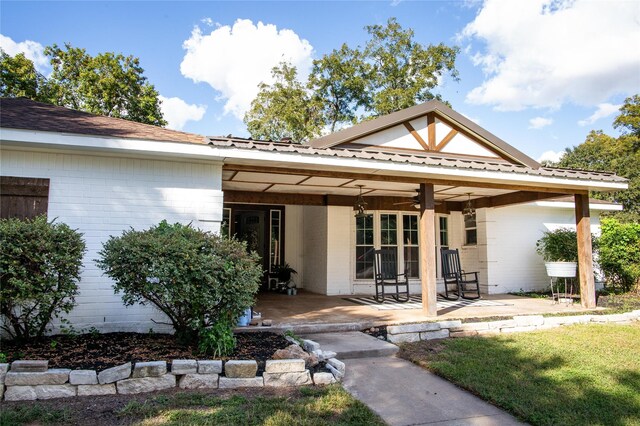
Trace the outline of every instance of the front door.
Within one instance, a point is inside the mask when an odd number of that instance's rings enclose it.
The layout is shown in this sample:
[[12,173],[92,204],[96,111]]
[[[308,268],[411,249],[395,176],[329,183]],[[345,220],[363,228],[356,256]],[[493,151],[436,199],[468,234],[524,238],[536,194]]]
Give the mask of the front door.
[[248,250],[257,252],[262,261],[263,272],[264,271],[261,289],[267,289],[269,273],[273,271],[275,265],[282,265],[284,249],[283,239],[284,233],[284,206],[242,205],[229,204],[225,206],[225,219],[229,222],[222,227],[229,230],[229,234],[246,243]]

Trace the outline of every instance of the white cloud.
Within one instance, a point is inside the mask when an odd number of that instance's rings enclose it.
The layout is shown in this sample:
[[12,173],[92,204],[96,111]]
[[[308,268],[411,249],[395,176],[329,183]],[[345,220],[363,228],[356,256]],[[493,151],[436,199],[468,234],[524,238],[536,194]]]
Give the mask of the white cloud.
[[599,119],[608,117],[618,112],[622,106],[621,104],[615,105],[608,103],[602,103],[598,105],[597,110],[589,117],[583,120],[578,121],[579,126],[584,126],[592,124]]
[[167,98],[163,96],[159,96],[159,98],[162,102],[161,107],[162,112],[165,119],[168,123],[167,127],[176,130],[180,130],[183,128],[187,121],[198,121],[202,119],[207,109],[205,105],[188,104],[183,100],[177,97]]
[[553,123],[553,119],[546,118],[542,117],[534,117],[529,120],[529,129],[540,129],[547,126],[551,125]]
[[529,107],[559,108],[565,101],[585,105],[594,105],[605,101],[615,94],[629,95],[636,93],[640,83],[640,49],[631,47],[640,45],[640,8],[636,1],[542,0],[513,1],[501,0],[486,0],[475,19],[465,27],[459,37],[459,41],[466,39],[484,42],[485,48],[471,57],[475,65],[482,67],[486,78],[482,84],[469,92],[466,98],[469,103],[494,105],[497,110],[520,110]]
[[34,41],[28,40],[21,42],[16,42],[9,37],[0,34],[0,46],[5,52],[11,56],[14,56],[19,53],[23,53],[27,59],[30,59],[34,64],[37,70],[44,74],[49,72],[48,59],[43,53],[44,47],[39,43]]
[[239,19],[231,26],[222,26],[213,30],[208,34],[203,34],[199,27],[194,28],[190,38],[184,42],[183,46],[186,51],[181,67],[182,74],[197,83],[204,82],[220,93],[220,98],[226,100],[224,108],[225,113],[231,113],[241,119],[258,92],[257,86],[261,81],[271,83],[271,69],[283,61],[288,61],[298,68],[300,76],[306,77],[312,64],[312,47],[308,41],[300,38],[295,32],[287,29],[279,29],[274,25],[259,22],[255,26],[252,21]]
[[551,162],[556,163],[564,156],[565,152],[563,151],[557,152],[550,150],[545,152],[536,160],[540,163],[547,161]]

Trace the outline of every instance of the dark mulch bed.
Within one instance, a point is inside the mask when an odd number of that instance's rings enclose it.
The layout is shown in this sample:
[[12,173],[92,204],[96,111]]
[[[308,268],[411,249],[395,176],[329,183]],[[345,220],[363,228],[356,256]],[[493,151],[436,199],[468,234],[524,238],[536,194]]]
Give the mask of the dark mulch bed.
[[[0,351],[6,355],[8,362],[19,359],[49,359],[49,368],[64,368],[101,370],[129,362],[152,361],[170,361],[174,359],[210,359],[211,357],[200,355],[196,347],[178,343],[173,335],[128,333],[87,334],[73,336],[61,335],[49,336],[22,343],[3,341]],[[276,350],[284,348],[290,344],[282,335],[266,332],[236,333],[237,347],[231,356],[223,359],[253,359],[257,360],[261,372],[265,361],[271,357]]]

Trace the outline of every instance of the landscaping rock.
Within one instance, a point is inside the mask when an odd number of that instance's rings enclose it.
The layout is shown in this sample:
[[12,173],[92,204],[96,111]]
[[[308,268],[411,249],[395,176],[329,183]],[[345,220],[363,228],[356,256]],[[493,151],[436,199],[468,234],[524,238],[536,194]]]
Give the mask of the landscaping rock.
[[223,370],[223,365],[221,360],[198,360],[197,363],[197,370],[198,374],[221,374]]
[[499,330],[503,328],[517,327],[517,324],[515,320],[502,320],[500,321],[492,321],[487,323],[489,329],[492,330]]
[[150,362],[137,362],[134,366],[132,378],[155,377],[159,377],[167,373],[167,365],[166,361],[152,361]]
[[11,370],[5,375],[5,384],[8,386],[24,386],[47,385],[57,385],[67,383],[71,369],[51,369],[45,372],[15,372]]
[[197,374],[197,360],[173,360],[171,364],[171,374],[176,375],[193,374]]
[[5,386],[2,384],[0,384],[0,400],[1,402],[4,396]]
[[416,333],[392,334],[387,334],[387,340],[392,343],[397,344],[403,343],[420,342],[420,333]]
[[333,374],[329,372],[318,372],[313,374],[313,381],[315,385],[327,385],[331,384],[336,383],[336,380]]
[[271,358],[276,360],[281,359],[301,359],[305,360],[305,364],[307,368],[314,367],[319,363],[318,358],[315,354],[310,354],[306,352],[298,345],[291,345],[286,348],[276,351]]
[[268,327],[272,326],[272,320],[263,320],[262,322],[262,326]]
[[455,327],[452,327],[450,330],[451,332],[456,331],[471,331],[488,330],[489,328],[489,322],[481,322],[477,323],[464,323],[459,326]]
[[7,363],[1,363],[0,366],[0,385],[4,384],[5,382],[5,377],[7,373],[9,368],[9,364]]
[[35,386],[35,392],[38,399],[49,399],[60,398],[75,397],[77,394],[76,386],[69,384],[63,384],[61,385],[39,385]]
[[294,345],[300,346],[300,343],[294,338],[290,336],[284,336],[285,340],[286,340],[293,344]]
[[534,331],[538,329],[538,327],[536,326],[521,326],[519,327],[513,327],[503,328],[499,330],[503,333],[514,333],[523,332]]
[[408,324],[404,325],[392,326],[387,327],[387,333],[393,335],[397,334],[412,333],[416,333],[428,331],[433,331],[441,329],[439,322],[428,322],[430,323]]
[[461,320],[450,320],[446,321],[439,321],[438,324],[439,324],[441,329],[448,328],[453,328],[461,326],[462,324]]
[[305,351],[309,352],[313,352],[320,349],[320,344],[312,340],[307,339],[303,339],[302,344],[303,347]]
[[7,386],[4,396],[5,401],[15,401],[34,400],[38,399],[35,391],[35,386]]
[[179,387],[183,389],[197,389],[218,388],[219,374],[186,374],[180,378],[179,383]]
[[77,395],[82,396],[105,395],[116,394],[116,384],[114,383],[101,385],[100,384],[92,385],[77,385]]
[[319,351],[320,353],[319,357],[318,355],[318,360],[321,362],[325,361],[331,358],[335,358],[337,355],[337,353],[332,351]]
[[133,378],[123,380],[116,382],[118,394],[135,394],[155,391],[172,388],[176,386],[176,377],[172,374],[167,374],[160,377],[155,377]]
[[105,384],[112,383],[129,378],[131,374],[131,362],[101,371],[98,375],[98,380],[100,384]]
[[336,368],[329,364],[327,364],[326,367],[332,374],[337,381],[341,381],[344,376],[344,374],[340,373]]
[[442,330],[419,333],[421,334],[420,335],[421,340],[428,340],[439,339],[448,338],[450,334],[450,333],[449,329],[440,329]]
[[264,386],[269,387],[289,387],[313,384],[310,373],[307,369],[302,372],[298,372],[266,373],[263,374],[264,382]]
[[256,376],[257,370],[257,362],[254,360],[232,360],[226,362],[224,368],[225,372],[225,376],[229,378],[252,378]]
[[460,331],[450,332],[449,336],[453,338],[460,337],[471,337],[476,336],[478,335],[478,331],[471,330],[469,331]]
[[267,373],[274,373],[297,372],[301,372],[305,371],[305,364],[304,360],[300,359],[291,359],[287,360],[266,360],[265,371]]
[[514,316],[513,319],[516,323],[516,327],[525,327],[542,325],[544,322],[544,317],[541,315],[529,315],[525,316]]
[[72,385],[98,385],[97,372],[93,370],[75,370],[70,372],[69,377],[69,383]]
[[329,365],[333,367],[337,370],[343,375],[345,374],[346,368],[345,364],[341,361],[335,358],[330,358],[332,359],[327,360],[327,365]]
[[11,363],[11,371],[16,373],[23,372],[46,372],[48,369],[48,360],[18,360]]
[[222,389],[243,388],[246,387],[264,387],[264,382],[262,377],[245,378],[239,378],[219,377],[219,388]]

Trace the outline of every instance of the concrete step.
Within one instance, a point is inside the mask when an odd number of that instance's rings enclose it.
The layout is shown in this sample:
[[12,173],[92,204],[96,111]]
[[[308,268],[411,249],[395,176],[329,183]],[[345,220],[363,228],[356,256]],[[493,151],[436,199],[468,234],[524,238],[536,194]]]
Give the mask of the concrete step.
[[335,351],[339,360],[347,359],[385,357],[392,356],[400,349],[396,346],[387,342],[358,331],[351,331],[349,332],[326,333],[306,334],[300,337],[318,342],[323,350]]

